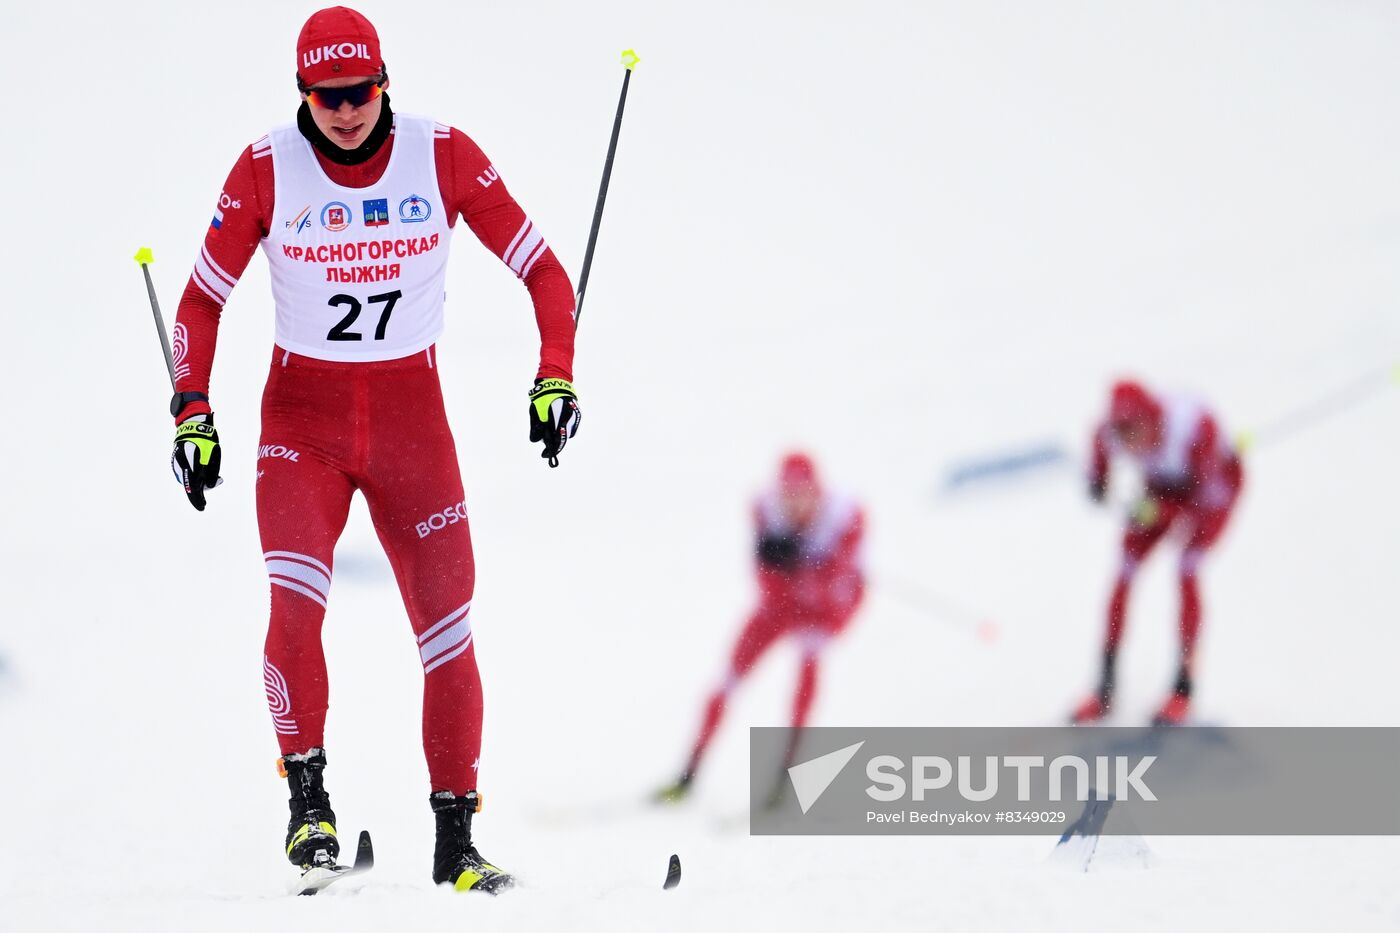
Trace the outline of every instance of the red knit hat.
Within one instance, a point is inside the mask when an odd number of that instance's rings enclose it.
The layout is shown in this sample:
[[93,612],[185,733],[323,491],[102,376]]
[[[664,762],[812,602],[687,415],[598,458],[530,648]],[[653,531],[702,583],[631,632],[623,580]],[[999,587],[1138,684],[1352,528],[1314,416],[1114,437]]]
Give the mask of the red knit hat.
[[785,490],[795,490],[806,488],[816,492],[819,488],[816,468],[812,458],[803,452],[789,453],[783,460],[779,472],[779,486]]
[[303,25],[297,41],[297,76],[307,87],[338,77],[377,77],[384,69],[377,32],[372,24],[361,14],[347,7],[338,6],[317,11]]
[[1109,420],[1114,426],[1132,423],[1154,425],[1158,423],[1162,412],[1161,405],[1146,389],[1141,383],[1133,380],[1122,380],[1113,385],[1109,415]]

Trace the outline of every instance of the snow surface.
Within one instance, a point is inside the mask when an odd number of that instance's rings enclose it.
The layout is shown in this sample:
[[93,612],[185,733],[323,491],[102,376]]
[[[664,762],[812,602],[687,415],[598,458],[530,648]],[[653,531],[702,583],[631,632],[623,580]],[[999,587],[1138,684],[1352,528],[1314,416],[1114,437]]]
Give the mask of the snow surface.
[[[133,250],[147,244],[170,317],[227,170],[242,146],[292,115],[292,41],[312,3],[5,5],[12,130],[1,152],[7,353],[0,377],[6,428],[0,698],[0,930],[19,930],[742,929],[1132,930],[1390,928],[1400,925],[1396,839],[1154,837],[1152,869],[1076,876],[1047,862],[1052,838],[751,838],[737,825],[746,797],[746,725],[785,722],[792,654],[777,651],[741,695],[690,806],[665,813],[628,806],[674,772],[750,597],[747,501],[787,446],[800,443],[869,504],[875,591],[860,621],[823,667],[817,722],[848,725],[1054,724],[1090,683],[1118,530],[1067,471],[944,500],[936,484],[951,460],[1054,436],[1078,448],[1114,374],[1129,372],[1208,395],[1237,429],[1259,425],[1398,358],[1400,9],[1388,2],[734,3],[456,4],[362,2],[380,28],[399,106],[460,125],[478,140],[572,271],[580,264],[626,46],[641,52],[577,352],[585,425],[554,472],[525,443],[525,397],[537,347],[526,293],[466,232],[455,249],[441,367],[462,460],[480,568],[474,625],[487,696],[480,842],[525,888],[498,901],[454,897],[428,885],[431,832],[418,722],[420,670],[402,611],[361,505],[340,547],[325,639],[333,678],[328,781],[344,831],[374,830],[380,866],[318,899],[289,899],[280,845],[286,809],[258,673],[267,597],[252,508],[258,401],[273,326],[265,263],[256,258],[225,313],[214,385],[228,481],[196,515],[168,477],[167,391]],[[1207,618],[1199,676],[1200,715],[1223,724],[1395,724],[1399,390],[1388,390],[1250,457],[1248,491],[1229,536],[1205,571]],[[1162,556],[1143,577],[1124,654],[1122,722],[1148,714],[1171,680],[1173,561]],[[914,580],[996,623],[995,642],[895,600],[877,580]],[[686,864],[679,890],[659,890],[672,851]]]

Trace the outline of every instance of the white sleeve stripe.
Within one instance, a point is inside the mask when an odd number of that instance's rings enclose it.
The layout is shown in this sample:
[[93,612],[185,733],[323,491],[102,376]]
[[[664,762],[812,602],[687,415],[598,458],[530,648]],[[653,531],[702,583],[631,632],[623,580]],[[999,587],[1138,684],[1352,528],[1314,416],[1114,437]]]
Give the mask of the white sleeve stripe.
[[202,251],[195,264],[195,268],[207,283],[227,299],[233,287],[213,270]]
[[542,257],[548,248],[542,237],[534,252],[527,261],[520,273],[520,279],[526,278],[536,262]]
[[534,255],[536,249],[543,245],[543,237],[535,227],[531,231],[517,251],[511,265],[513,269],[518,275],[522,275],[524,266],[530,257]]
[[267,149],[261,150],[255,150],[253,154],[253,159],[260,159],[271,155],[271,147]]
[[216,275],[204,260],[202,254],[197,260],[194,267],[194,272],[211,288],[218,293],[223,301],[227,300],[231,291],[231,287]]
[[531,227],[531,223],[527,217],[524,223],[502,255],[502,259],[509,264],[515,250]]
[[533,227],[508,261],[511,268],[517,275],[521,275],[526,262],[530,256],[534,254],[535,250],[543,241],[542,235]]
[[203,282],[199,275],[197,268],[192,272],[191,279],[197,286],[207,294],[221,306],[225,304],[225,299],[215,292],[207,285]]
[[204,260],[212,271],[228,284],[231,288],[237,284],[238,278],[229,274],[213,260],[207,249],[207,245],[201,248],[201,255]]

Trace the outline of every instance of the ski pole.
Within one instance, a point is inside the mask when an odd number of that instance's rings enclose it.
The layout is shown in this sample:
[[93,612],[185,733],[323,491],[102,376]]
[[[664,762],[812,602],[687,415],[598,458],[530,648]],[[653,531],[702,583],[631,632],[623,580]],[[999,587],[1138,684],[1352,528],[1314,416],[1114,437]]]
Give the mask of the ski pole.
[[1352,382],[1300,405],[1255,430],[1241,432],[1236,439],[1236,446],[1243,453],[1287,439],[1294,435],[1303,433],[1364,401],[1392,384],[1400,384],[1400,363],[1387,367],[1378,367],[1364,373]]
[[582,312],[584,298],[605,203],[620,130],[631,73],[640,60],[635,51],[629,49],[622,52],[622,63],[626,69],[607,154],[576,296],[575,317],[576,328]]
[[158,332],[173,392],[176,382],[173,364],[172,352],[148,265],[154,261],[151,249],[147,247],[141,247],[133,258],[140,266],[143,273],[156,327]]
[[999,627],[989,615],[940,593],[935,592],[906,578],[882,574],[876,582],[876,591],[888,593],[909,608],[923,615],[970,634],[987,643],[995,642],[999,636]]

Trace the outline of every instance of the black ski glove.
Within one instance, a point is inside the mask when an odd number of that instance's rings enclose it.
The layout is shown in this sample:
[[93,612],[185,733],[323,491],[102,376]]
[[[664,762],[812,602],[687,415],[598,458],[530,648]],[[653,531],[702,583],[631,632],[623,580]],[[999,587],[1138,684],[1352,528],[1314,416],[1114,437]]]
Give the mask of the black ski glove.
[[530,443],[541,442],[545,445],[540,457],[548,460],[551,467],[558,467],[558,456],[569,439],[575,435],[581,420],[581,414],[574,389],[568,380],[552,379],[537,379],[529,393],[530,403]]
[[214,488],[223,481],[219,476],[221,457],[218,435],[213,423],[213,414],[197,414],[178,424],[170,466],[176,478],[183,486],[191,504],[199,511],[203,511],[206,505],[205,492]]

